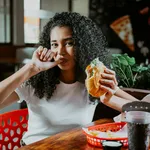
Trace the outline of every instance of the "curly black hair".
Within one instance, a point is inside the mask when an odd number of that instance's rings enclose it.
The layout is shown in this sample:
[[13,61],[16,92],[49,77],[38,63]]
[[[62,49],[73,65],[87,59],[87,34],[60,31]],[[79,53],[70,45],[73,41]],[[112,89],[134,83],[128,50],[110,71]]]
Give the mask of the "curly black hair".
[[[107,44],[106,39],[101,30],[90,18],[81,15],[77,13],[65,12],[61,12],[63,13],[56,13],[53,18],[51,18],[47,24],[46,24],[40,37],[39,44],[46,48],[50,49],[50,33],[53,28],[57,26],[66,26],[71,28],[73,33],[73,38],[75,42],[75,48],[76,72],[77,76],[76,80],[84,83],[86,77],[85,74],[85,69],[88,64],[94,59],[98,57],[101,61],[105,63],[106,57],[108,53],[107,48],[106,50]],[[44,96],[48,99],[51,97],[56,88],[56,85],[60,83],[58,78],[60,70],[57,66],[53,68],[48,70],[40,73],[32,77],[28,82],[35,90],[35,93],[39,98],[43,98]],[[92,100],[92,96],[90,99]]]

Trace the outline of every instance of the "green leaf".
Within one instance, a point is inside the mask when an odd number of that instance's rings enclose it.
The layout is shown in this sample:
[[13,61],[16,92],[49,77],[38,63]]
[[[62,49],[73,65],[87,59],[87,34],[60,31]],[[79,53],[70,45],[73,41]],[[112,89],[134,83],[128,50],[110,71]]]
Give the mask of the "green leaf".
[[136,66],[133,66],[132,70],[135,72],[140,73],[144,71],[148,70],[148,67],[140,66],[134,65]]
[[122,56],[122,54],[112,54],[112,57],[115,57]]
[[133,74],[131,67],[131,66],[135,64],[135,59],[133,57],[131,58],[126,54],[113,54],[112,57],[112,63],[110,65],[111,68],[115,71],[117,76],[119,76],[120,81],[119,84],[120,82],[122,86],[127,87],[133,87],[134,85],[135,80]]
[[128,66],[127,68],[126,66],[125,73],[126,77],[129,83],[129,86],[132,87],[133,87],[134,83],[134,80],[132,71],[130,66]]
[[120,63],[127,66],[128,65],[129,65],[127,60],[122,56],[118,56]]
[[135,60],[135,58],[134,57],[130,57],[126,54],[124,54],[124,58],[127,60],[128,64],[132,66],[133,65],[136,63]]

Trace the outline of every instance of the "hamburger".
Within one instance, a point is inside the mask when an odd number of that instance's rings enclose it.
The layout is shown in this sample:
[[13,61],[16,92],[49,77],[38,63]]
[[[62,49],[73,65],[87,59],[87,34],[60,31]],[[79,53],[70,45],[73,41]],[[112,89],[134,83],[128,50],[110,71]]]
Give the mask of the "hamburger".
[[85,71],[87,76],[86,81],[85,79],[85,83],[88,93],[94,97],[99,97],[105,94],[106,92],[100,88],[100,82],[99,82],[101,78],[101,73],[103,73],[105,68],[105,66],[101,61],[100,62],[98,58],[95,59],[87,66]]

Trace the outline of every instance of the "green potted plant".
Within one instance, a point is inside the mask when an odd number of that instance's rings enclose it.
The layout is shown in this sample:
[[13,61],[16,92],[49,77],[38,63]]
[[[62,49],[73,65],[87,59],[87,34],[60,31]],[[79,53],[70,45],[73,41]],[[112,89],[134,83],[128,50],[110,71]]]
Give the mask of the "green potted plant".
[[[147,94],[150,93],[150,65],[145,66],[137,64],[134,57],[129,57],[128,54],[112,54],[112,60],[110,65],[111,69],[115,71],[119,82],[119,86],[124,90],[135,96],[133,92],[139,92],[144,93],[146,94],[141,95],[140,99],[141,98]],[[136,96],[136,97],[140,97],[138,96]]]

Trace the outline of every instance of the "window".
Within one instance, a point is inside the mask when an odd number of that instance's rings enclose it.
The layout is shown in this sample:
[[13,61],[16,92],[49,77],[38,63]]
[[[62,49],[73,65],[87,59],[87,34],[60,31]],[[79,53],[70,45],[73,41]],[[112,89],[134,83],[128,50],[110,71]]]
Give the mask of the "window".
[[68,11],[68,0],[32,0],[24,0],[24,34],[25,44],[35,44],[39,42],[39,36],[42,30],[43,30],[43,26],[48,22],[51,17],[53,17],[56,12]]
[[40,24],[40,19],[36,14],[40,9],[40,0],[24,0],[24,35],[25,43],[37,43],[39,38]]
[[11,41],[11,37],[10,28],[11,24],[10,11],[10,0],[0,0],[0,43],[10,43]]

